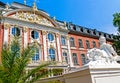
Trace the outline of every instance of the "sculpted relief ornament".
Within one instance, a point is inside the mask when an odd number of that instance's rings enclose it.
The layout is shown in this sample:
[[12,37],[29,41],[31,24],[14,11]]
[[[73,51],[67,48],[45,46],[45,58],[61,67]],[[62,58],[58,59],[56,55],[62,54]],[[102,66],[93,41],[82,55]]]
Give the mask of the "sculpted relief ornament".
[[47,19],[40,15],[34,13],[28,12],[16,12],[18,13],[8,16],[10,17],[22,20],[31,22],[35,23],[49,26],[54,27],[54,25]]
[[88,50],[87,55],[87,57],[89,61],[88,65],[96,65],[111,64],[118,64],[117,61],[120,60],[120,58],[115,51],[112,46],[112,45],[106,43],[106,41],[105,37],[101,36],[99,39],[100,43],[100,49],[95,48]]

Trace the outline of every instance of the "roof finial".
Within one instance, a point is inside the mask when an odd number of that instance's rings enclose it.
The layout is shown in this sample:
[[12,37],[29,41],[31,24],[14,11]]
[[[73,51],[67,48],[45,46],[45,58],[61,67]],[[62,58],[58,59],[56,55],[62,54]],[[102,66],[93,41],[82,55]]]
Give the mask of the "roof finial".
[[10,8],[8,1],[7,4],[5,6],[5,10],[7,10],[8,12],[9,6]]
[[26,5],[26,0],[24,0],[24,5]]
[[36,11],[37,11],[36,0],[35,0],[33,4],[33,10]]
[[54,15],[53,20],[56,20],[56,17]]

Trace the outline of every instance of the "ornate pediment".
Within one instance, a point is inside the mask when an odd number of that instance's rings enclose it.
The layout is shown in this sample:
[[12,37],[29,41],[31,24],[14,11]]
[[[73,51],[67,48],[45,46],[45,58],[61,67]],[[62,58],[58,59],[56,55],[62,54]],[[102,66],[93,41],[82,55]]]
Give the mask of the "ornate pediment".
[[35,23],[48,26],[54,27],[53,23],[48,19],[43,16],[39,14],[37,14],[34,12],[26,11],[28,12],[23,11],[25,12],[21,11],[19,11],[13,14],[8,16],[9,17],[11,17],[17,19],[26,21]]

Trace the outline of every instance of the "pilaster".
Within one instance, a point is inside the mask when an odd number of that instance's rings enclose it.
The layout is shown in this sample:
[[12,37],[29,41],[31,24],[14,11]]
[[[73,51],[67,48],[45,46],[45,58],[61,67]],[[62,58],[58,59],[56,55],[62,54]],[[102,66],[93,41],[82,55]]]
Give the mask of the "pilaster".
[[58,33],[56,33],[57,46],[55,47],[57,47],[58,55],[58,61],[62,62],[61,55],[60,43],[60,39],[58,38],[60,38],[60,34]]
[[47,32],[43,30],[42,32],[43,36],[43,42],[44,54],[44,61],[47,61],[47,55],[48,57],[47,52],[46,40],[46,36]]
[[69,61],[70,67],[71,67],[75,66],[73,64],[71,52],[70,47],[69,36],[66,37],[68,46],[68,51]]

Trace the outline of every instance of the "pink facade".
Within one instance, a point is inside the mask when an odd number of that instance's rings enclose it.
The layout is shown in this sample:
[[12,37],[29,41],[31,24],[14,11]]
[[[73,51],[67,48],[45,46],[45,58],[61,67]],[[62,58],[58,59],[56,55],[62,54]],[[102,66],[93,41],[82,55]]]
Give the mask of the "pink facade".
[[[58,66],[63,66],[78,67],[83,65],[87,63],[86,54],[88,49],[96,47],[97,48],[99,48],[99,35],[103,35],[101,34],[95,36],[91,35],[89,35],[89,30],[87,34],[85,32],[79,33],[74,25],[74,28],[71,24],[64,22],[56,21],[55,19],[51,19],[51,18],[46,12],[39,10],[35,10],[30,7],[22,6],[24,5],[20,4],[19,5],[24,8],[12,9],[8,9],[4,11],[3,12],[3,16],[1,17],[0,30],[0,53],[3,45],[3,44],[7,44],[9,45],[12,39],[12,37],[16,35],[21,37],[21,49],[30,44],[34,42],[35,42],[38,44],[38,48],[36,48],[37,52],[36,50],[35,56],[31,58],[31,64],[34,65],[39,64],[44,61],[57,61],[61,64],[58,64]],[[112,39],[108,39],[108,42],[110,43],[114,40]],[[17,3],[13,3],[15,4],[14,6],[18,7],[18,5]],[[109,36],[109,34],[105,34],[108,35],[105,37]],[[73,28],[69,28],[70,27],[71,27]]]

